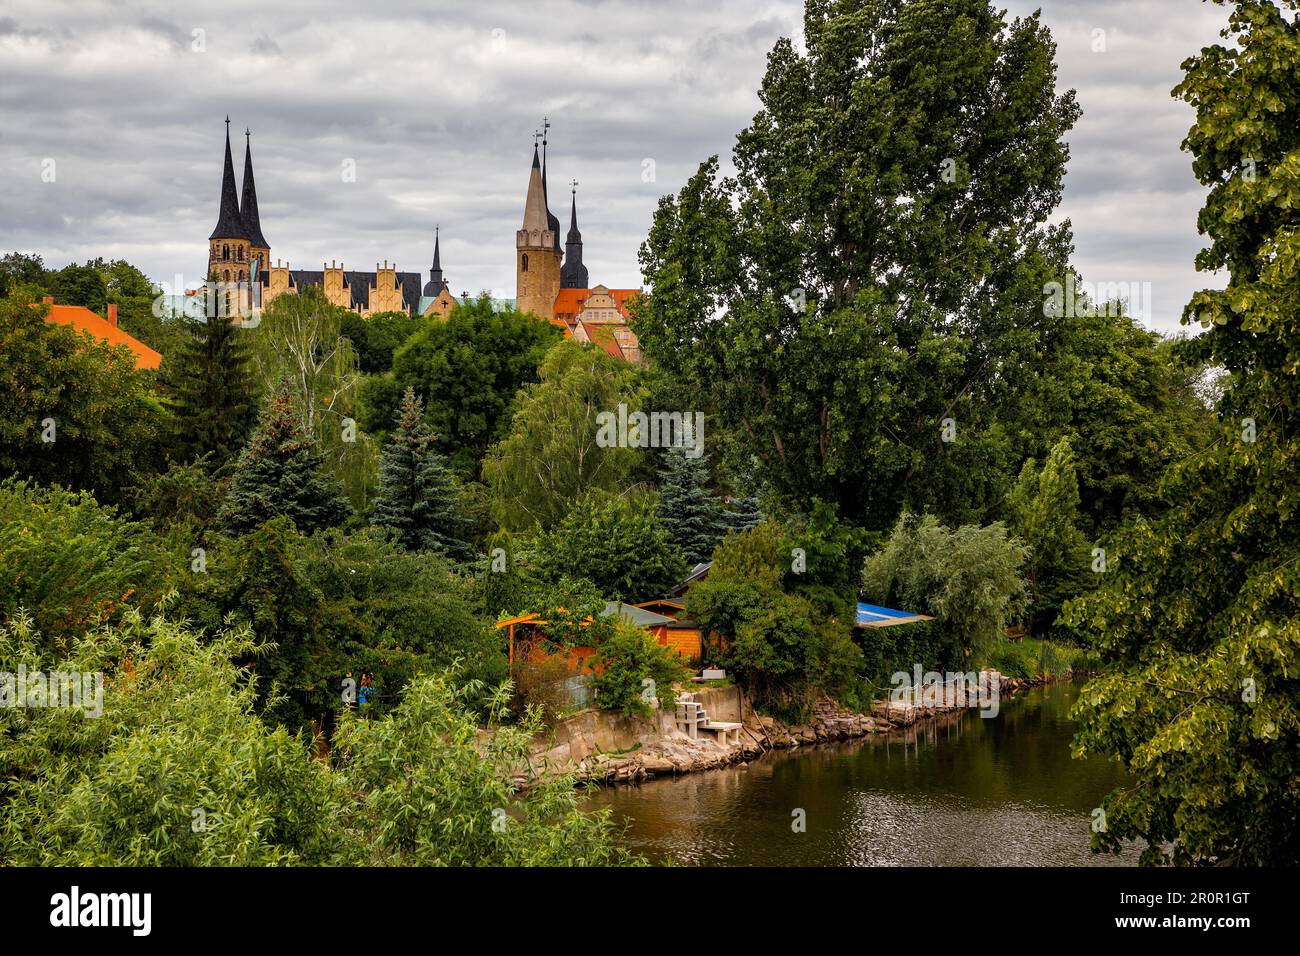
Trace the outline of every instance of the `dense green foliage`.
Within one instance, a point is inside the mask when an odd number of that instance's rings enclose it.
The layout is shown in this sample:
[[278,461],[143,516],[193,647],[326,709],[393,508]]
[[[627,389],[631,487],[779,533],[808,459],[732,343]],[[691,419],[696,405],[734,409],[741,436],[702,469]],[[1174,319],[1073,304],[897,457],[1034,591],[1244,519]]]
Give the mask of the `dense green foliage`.
[[621,402],[637,410],[645,393],[639,370],[597,349],[562,341],[547,353],[539,371],[540,380],[522,392],[509,434],[490,451],[482,470],[491,490],[493,513],[501,526],[513,531],[553,527],[582,496],[598,490],[615,491],[628,484],[641,455],[639,448],[600,445],[597,415],[615,412]]
[[362,424],[370,433],[385,433],[395,419],[405,388],[412,388],[425,400],[425,418],[455,469],[464,476],[474,476],[490,444],[504,437],[510,425],[511,410],[518,389],[537,380],[537,369],[547,349],[563,336],[559,327],[518,312],[495,313],[487,296],[453,309],[446,321],[428,321],[423,328],[395,352],[391,374],[369,378],[364,385]]
[[657,700],[662,707],[671,707],[675,698],[673,684],[684,682],[689,675],[686,666],[671,648],[661,645],[644,629],[624,623],[615,624],[613,632],[597,648],[596,658],[597,672],[591,679],[598,706],[630,715],[649,715],[653,706],[650,700]]
[[113,348],[68,326],[44,322],[45,306],[31,306],[24,295],[0,298],[0,463],[0,474],[26,476],[36,480],[93,492],[100,501],[119,502],[134,473],[156,467],[160,460],[166,413],[153,389],[153,375],[136,369],[133,355],[125,347]]
[[190,340],[174,359],[169,375],[173,390],[172,406],[175,428],[171,453],[174,459],[187,461],[210,454],[218,467],[230,464],[242,448],[256,422],[257,412],[257,389],[250,370],[249,332],[222,318],[193,323]]
[[1227,289],[1199,291],[1185,309],[1184,321],[1200,320],[1209,329],[1192,343],[1201,356],[1224,367],[1230,375],[1217,411],[1217,438],[1207,449],[1169,468],[1159,488],[1170,509],[1131,524],[1111,543],[1109,566],[1098,589],[1065,608],[1067,623],[1089,634],[1106,671],[1085,688],[1076,712],[1085,724],[1075,743],[1077,752],[1118,758],[1134,778],[1133,785],[1111,793],[1104,802],[1105,827],[1093,835],[1094,848],[1114,851],[1134,837],[1146,843],[1142,861],[1187,864],[1293,864],[1300,856],[1300,797],[1295,778],[1300,752],[1300,512],[1295,506],[1300,460],[1300,271],[1300,164],[1300,85],[1300,23],[1267,2],[1240,0],[1223,35],[1235,44],[1209,46],[1185,63],[1186,77],[1174,92],[1196,109],[1196,120],[1186,140],[1198,179],[1210,190],[1198,224],[1211,243],[1197,257],[1198,269],[1229,271]]
[[817,692],[854,693],[861,654],[850,638],[852,619],[829,613],[798,592],[798,576],[792,572],[791,550],[794,546],[784,527],[770,518],[749,531],[728,536],[715,552],[709,577],[687,591],[686,608],[709,636],[705,662],[724,663],[760,704],[791,715],[806,714]]
[[438,551],[460,560],[469,557],[470,547],[461,537],[466,523],[460,512],[460,491],[435,444],[434,437],[422,421],[420,404],[413,390],[408,387],[394,428],[381,456],[378,490],[371,519],[372,524],[392,530],[406,549]]
[[582,576],[594,583],[607,598],[635,603],[659,596],[683,577],[687,568],[680,551],[657,516],[654,495],[631,493],[622,497],[593,492],[580,499],[552,531],[544,535],[539,547],[541,563],[546,566]]
[[871,603],[935,616],[939,632],[941,659],[933,663],[944,667],[963,663],[967,657],[985,651],[1003,638],[1007,626],[1022,607],[1027,587],[1022,573],[1028,550],[999,523],[984,527],[970,526],[948,529],[933,516],[902,515],[883,548],[868,559],[862,571],[862,591]]
[[145,605],[159,596],[164,570],[157,565],[159,542],[147,526],[127,520],[113,509],[99,506],[88,493],[69,492],[56,486],[46,488],[11,479],[0,483],[0,621],[25,615],[44,640],[65,649],[76,637],[118,619],[126,608]]
[[348,310],[342,318],[341,334],[349,339],[357,356],[360,371],[365,374],[384,374],[391,370],[395,351],[432,320],[402,312],[384,312],[363,317],[354,311]]
[[350,509],[337,484],[324,469],[324,460],[312,435],[305,430],[292,387],[285,381],[263,409],[261,420],[235,466],[228,495],[216,519],[227,530],[246,532],[277,516],[288,516],[300,530],[307,532],[337,525],[349,516]]
[[300,536],[283,516],[240,538],[215,540],[208,547],[205,571],[188,577],[178,610],[200,625],[216,630],[227,620],[246,624],[265,649],[251,665],[261,679],[267,717],[294,729],[343,710],[342,682],[349,674],[357,683],[365,673],[374,679],[377,710],[387,710],[405,684],[418,673],[430,673],[459,661],[476,677],[499,678],[504,674],[498,642],[477,617],[469,586],[438,559],[426,554],[409,554],[373,530],[349,535],[336,531],[312,537]]
[[660,499],[659,516],[674,542],[680,547],[690,566],[709,560],[714,549],[728,530],[726,514],[718,498],[709,493],[709,476],[708,459],[704,456],[689,458],[684,449],[668,449],[663,452],[663,461],[658,484]]
[[277,296],[263,311],[249,339],[253,368],[264,395],[286,385],[293,392],[303,428],[314,437],[327,469],[342,485],[354,510],[363,511],[368,507],[379,451],[369,434],[357,427],[358,397],[362,377],[351,341],[342,334],[343,324],[352,311],[330,303],[320,287],[306,287],[297,294]]
[[[258,686],[247,670],[231,663],[257,653],[246,631],[224,631],[203,641],[192,631],[161,619],[146,622],[138,616],[78,642],[65,657],[42,656],[28,624],[0,627],[0,670],[45,669],[104,673],[103,715],[93,719],[59,708],[0,708],[0,858],[13,865],[592,865],[634,862],[614,845],[614,827],[607,815],[581,812],[571,778],[559,774],[520,793],[509,783],[526,758],[532,726],[499,728],[485,749],[477,746],[478,721],[466,703],[483,688],[472,682],[460,690],[449,676],[426,676],[410,685],[393,711],[374,721],[346,717],[337,731],[333,762],[314,759],[311,741],[268,726],[257,715]],[[492,719],[500,718],[502,693],[487,706]]]
[[1019,479],[1009,494],[1007,504],[1009,530],[1028,546],[1029,554],[1027,565],[1030,593],[1031,630],[1046,631],[1053,626],[1063,603],[1096,581],[1089,567],[1093,560],[1089,543],[1080,530],[1079,495],[1075,462],[1069,440],[1064,438],[1053,448],[1040,470],[1033,458],[1023,466]]
[[934,514],[949,524],[986,523],[1001,517],[1002,499],[1025,456],[1043,457],[1062,434],[1078,433],[1087,515],[1110,525],[1128,508],[1152,506],[1150,478],[1189,447],[1202,422],[1190,390],[1195,377],[1161,341],[1113,308],[1049,316],[1043,290],[1071,276],[1069,223],[1051,226],[1068,151],[1063,138],[1080,114],[1072,93],[1055,91],[1054,43],[1036,14],[1009,22],[985,0],[901,4],[876,0],[809,0],[804,17],[805,54],[784,38],[772,50],[759,94],[763,107],[736,141],[734,178],[720,178],[718,159],[707,160],[677,195],[662,199],[640,259],[653,295],[640,300],[632,321],[647,355],[675,374],[714,427],[757,459],[764,484],[794,512],[818,498],[835,503],[848,521],[882,531],[904,510]]

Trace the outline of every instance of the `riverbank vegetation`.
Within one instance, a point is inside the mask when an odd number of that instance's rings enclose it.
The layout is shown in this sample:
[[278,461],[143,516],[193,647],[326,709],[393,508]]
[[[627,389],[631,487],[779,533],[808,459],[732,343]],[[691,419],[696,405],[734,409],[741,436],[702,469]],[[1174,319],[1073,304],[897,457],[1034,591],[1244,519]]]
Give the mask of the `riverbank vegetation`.
[[[1146,331],[1121,302],[1080,299],[1056,310],[1046,290],[1074,283],[1070,223],[1054,220],[1078,104],[1056,85],[1053,40],[1037,15],[1009,20],[982,0],[938,4],[808,0],[804,48],[779,40],[760,85],[761,109],[737,139],[730,178],[713,156],[658,206],[640,257],[649,291],[632,306],[645,366],[570,341],[549,321],[467,300],[444,321],[355,316],[313,293],[275,298],[255,328],[137,317],[130,326],[165,356],[161,371],[136,370],[130,355],[43,320],[42,293],[101,309],[106,295],[139,296],[125,263],[49,270],[30,255],[0,259],[0,671],[68,669],[105,674],[104,717],[91,721],[55,708],[0,707],[0,858],[17,864],[626,863],[607,818],[578,812],[568,781],[517,791],[531,733],[565,707],[547,663],[511,662],[498,620],[538,614],[553,645],[593,647],[595,705],[634,714],[684,679],[682,663],[604,608],[659,599],[699,563],[712,561],[682,599],[705,639],[700,663],[719,666],[770,714],[797,718],[824,696],[865,712],[896,672],[995,669],[1022,679],[1101,669],[1082,696],[1079,752],[1121,760],[1138,784],[1107,798],[1098,850],[1143,839],[1148,863],[1295,861],[1297,713],[1297,391],[1296,91],[1265,64],[1296,65],[1297,29],[1254,0],[1239,2],[1235,28],[1248,52],[1204,51],[1178,92],[1199,111],[1188,145],[1210,196],[1201,222],[1212,242],[1198,264],[1230,270],[1228,291],[1198,294],[1186,314],[1209,330],[1187,341]],[[699,453],[598,440],[597,417],[623,407],[704,415]],[[854,626],[859,599],[934,619],[876,631]]]

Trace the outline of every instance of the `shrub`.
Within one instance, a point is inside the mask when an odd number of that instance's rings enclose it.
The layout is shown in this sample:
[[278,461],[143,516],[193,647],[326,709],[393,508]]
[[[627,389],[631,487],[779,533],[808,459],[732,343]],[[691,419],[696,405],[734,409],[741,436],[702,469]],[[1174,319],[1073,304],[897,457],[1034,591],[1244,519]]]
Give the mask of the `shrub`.
[[689,674],[685,665],[671,648],[661,645],[644,629],[620,621],[615,626],[613,632],[597,649],[595,660],[597,671],[592,681],[598,705],[604,710],[615,710],[631,716],[648,714],[651,709],[646,692],[652,693],[663,706],[671,706],[674,699],[673,685],[686,680]]

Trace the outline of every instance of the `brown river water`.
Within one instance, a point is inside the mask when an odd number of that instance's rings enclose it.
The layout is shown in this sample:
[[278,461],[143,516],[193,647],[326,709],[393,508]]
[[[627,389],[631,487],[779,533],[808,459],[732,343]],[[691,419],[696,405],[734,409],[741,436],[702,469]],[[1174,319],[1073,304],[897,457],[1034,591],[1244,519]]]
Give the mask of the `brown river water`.
[[1136,863],[1136,849],[1117,857],[1092,854],[1088,847],[1091,814],[1107,792],[1124,782],[1123,770],[1109,761],[1071,759],[1070,742],[1077,726],[1068,716],[1079,690],[1078,684],[1057,684],[1003,702],[998,717],[985,719],[974,709],[942,725],[929,725],[904,737],[893,735],[772,753],[743,766],[602,789],[585,800],[589,807],[608,807],[625,827],[624,844],[654,860],[701,866],[1108,865]]

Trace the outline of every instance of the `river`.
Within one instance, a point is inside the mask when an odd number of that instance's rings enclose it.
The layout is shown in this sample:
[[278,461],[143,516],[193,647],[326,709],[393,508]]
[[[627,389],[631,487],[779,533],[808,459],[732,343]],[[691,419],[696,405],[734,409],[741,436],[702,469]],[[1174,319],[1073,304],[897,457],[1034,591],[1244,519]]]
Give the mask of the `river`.
[[690,865],[838,866],[923,865],[1107,865],[1136,863],[1136,849],[1117,857],[1095,855],[1087,849],[1091,812],[1124,777],[1118,765],[1100,760],[1073,760],[1068,750],[1076,727],[1068,715],[1080,685],[1061,684],[1032,690],[1003,704],[998,717],[986,719],[971,710],[941,726],[931,725],[914,732],[770,753],[748,765],[601,789],[586,800],[590,807],[608,807],[625,827],[625,844],[652,859]]

